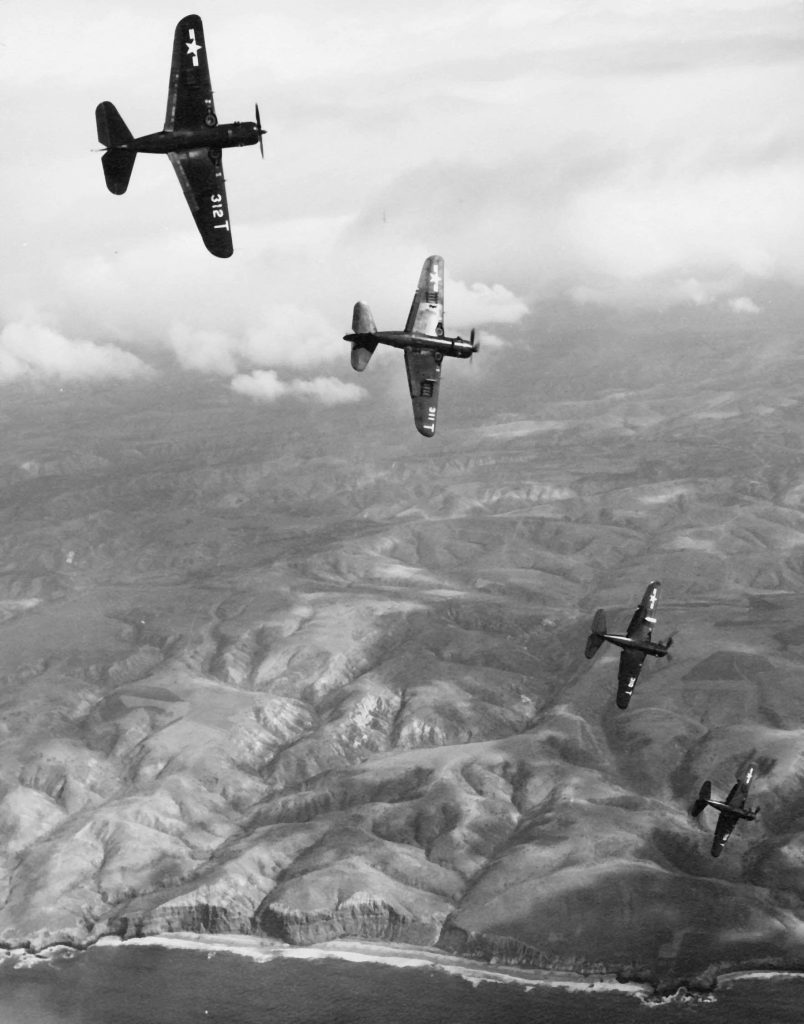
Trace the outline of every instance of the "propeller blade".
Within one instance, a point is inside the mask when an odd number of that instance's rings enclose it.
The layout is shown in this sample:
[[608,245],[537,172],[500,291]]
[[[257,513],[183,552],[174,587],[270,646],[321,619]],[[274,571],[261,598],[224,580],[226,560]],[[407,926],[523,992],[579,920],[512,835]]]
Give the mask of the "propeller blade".
[[258,103],[255,103],[255,118],[258,130],[260,150],[262,158],[264,159],[264,149],[262,136],[266,133],[261,129],[261,122]]
[[473,361],[473,357],[475,353],[479,351],[480,347],[480,341],[475,338],[476,333],[474,328],[472,328],[470,334],[470,342],[471,346],[470,363]]

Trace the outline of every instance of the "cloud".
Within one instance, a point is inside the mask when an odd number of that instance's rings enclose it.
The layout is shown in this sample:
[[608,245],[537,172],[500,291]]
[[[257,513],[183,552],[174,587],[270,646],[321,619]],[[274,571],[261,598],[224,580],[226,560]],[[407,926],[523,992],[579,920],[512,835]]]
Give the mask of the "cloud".
[[237,365],[232,353],[235,342],[223,331],[208,330],[198,327],[194,329],[182,322],[171,326],[168,332],[169,343],[180,365],[184,368],[229,376],[237,372]]
[[272,402],[287,396],[302,398],[312,398],[328,406],[352,403],[363,400],[367,394],[364,388],[352,383],[346,383],[334,377],[317,377],[309,380],[297,379],[286,382],[280,380],[276,372],[272,370],[256,370],[249,374],[242,374],[234,377],[231,382],[232,389],[236,392],[259,401]]
[[[57,334],[144,359],[167,350],[185,370],[231,376],[269,368],[315,374],[347,359],[346,333],[355,299],[368,300],[380,329],[403,326],[422,259],[436,251],[447,260],[447,332],[515,323],[539,304],[562,300],[634,309],[725,302],[751,293],[756,279],[804,285],[804,136],[796,103],[779,101],[803,89],[800,6],[783,0],[726,0],[653,5],[624,0],[569,5],[563,0],[500,0],[491,19],[480,0],[411,1],[401,22],[396,9],[357,0],[326,8],[311,0],[269,13],[253,0],[236,6],[210,0],[203,11],[220,119],[250,116],[255,97],[261,101],[267,151],[227,150],[224,158],[235,254],[222,262],[205,252],[167,159],[139,156],[127,195],[111,196],[103,182],[91,110],[100,99],[113,99],[136,135],[160,128],[175,16],[154,0],[111,15],[99,0],[77,0],[77,8],[44,0],[42,9],[11,0],[0,78],[17,99],[6,111],[0,190],[14,198],[14,218],[6,218],[0,275],[0,322],[47,323]],[[31,372],[20,355],[4,352],[5,374]]]
[[448,281],[445,285],[445,298],[449,303],[450,319],[463,325],[481,323],[511,324],[520,321],[528,312],[528,305],[507,288],[500,284],[489,285],[478,282],[468,286],[462,282],[454,282]]
[[734,298],[729,301],[730,308],[736,313],[759,314],[760,308],[750,297],[742,296]]
[[0,332],[0,383],[6,383],[23,377],[50,378],[68,380],[116,378],[125,379],[144,376],[152,372],[151,368],[134,354],[112,345],[99,345],[89,341],[69,338],[51,328],[35,323],[16,322],[6,325]]

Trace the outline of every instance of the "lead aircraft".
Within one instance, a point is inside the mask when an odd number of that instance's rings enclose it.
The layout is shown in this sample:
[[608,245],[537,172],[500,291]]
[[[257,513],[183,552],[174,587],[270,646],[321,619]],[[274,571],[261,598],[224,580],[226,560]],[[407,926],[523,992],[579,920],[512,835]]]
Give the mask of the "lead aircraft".
[[198,15],[188,15],[179,22],[175,30],[165,123],[163,131],[135,139],[113,104],[107,100],[96,107],[97,138],[106,149],[102,162],[107,187],[114,194],[126,193],[137,152],[167,154],[174,168],[205,245],[213,255],[223,258],[231,256],[233,249],[221,154],[223,148],[259,144],[264,157],[259,109],[255,108],[256,122],[237,122],[219,125],[214,106],[202,22]]
[[751,782],[756,772],[757,764],[751,761],[743,771],[736,775],[736,782],[730,791],[725,801],[711,800],[711,782],[707,780],[703,784],[690,813],[696,818],[708,805],[720,811],[710,854],[717,858],[722,852],[726,843],[738,821],[742,819],[751,821],[755,820],[760,810],[759,806],[752,808],[745,808]]
[[434,254],[425,260],[404,330],[378,332],[369,307],[364,302],[357,302],[353,309],[352,332],[343,338],[352,343],[351,366],[361,373],[366,367],[378,343],[403,349],[416,429],[425,437],[431,437],[435,433],[441,366],[444,355],[467,359],[480,349],[473,328],[468,341],[459,337],[447,338],[444,333],[444,262],[442,257]]
[[661,658],[667,655],[673,641],[672,635],[664,643],[652,641],[652,629],[656,622],[655,615],[661,583],[653,580],[648,586],[640,603],[633,615],[625,635],[608,633],[605,611],[600,608],[595,614],[591,631],[586,644],[585,653],[586,659],[591,659],[605,640],[622,649],[618,675],[618,690],[616,700],[618,708],[627,709],[644,662],[647,655]]

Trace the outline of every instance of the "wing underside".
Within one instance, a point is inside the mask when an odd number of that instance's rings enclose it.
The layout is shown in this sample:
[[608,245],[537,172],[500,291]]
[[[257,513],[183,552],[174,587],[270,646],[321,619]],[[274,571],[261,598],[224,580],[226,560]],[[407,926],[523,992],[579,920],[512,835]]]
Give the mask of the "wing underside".
[[660,586],[659,581],[653,581],[647,587],[639,606],[634,613],[627,631],[628,637],[640,640],[649,640],[656,621],[656,616]]
[[737,819],[736,817],[725,812],[721,812],[717,822],[711,850],[712,856],[719,856],[726,844],[735,826]]
[[639,677],[645,656],[642,652],[631,650],[623,650],[620,657],[618,676],[618,688],[616,702],[621,709],[627,708]]
[[438,397],[441,371],[440,363],[430,350],[405,349],[405,361],[416,429],[424,436],[431,436],[435,433]]
[[168,154],[206,247],[213,255],[223,258],[232,256],[233,248],[222,164],[222,160],[211,158],[209,149],[201,148]]
[[213,125],[217,123],[215,114],[206,48],[201,17],[190,14],[178,23],[175,29],[164,131],[169,131]]
[[442,257],[434,255],[427,258],[424,262],[405,328],[406,333],[418,333],[434,337],[442,337],[444,333],[444,306],[443,299],[444,277],[444,262]]
[[652,581],[646,589],[639,607],[643,620],[651,624],[655,624],[658,601],[661,585],[659,581]]

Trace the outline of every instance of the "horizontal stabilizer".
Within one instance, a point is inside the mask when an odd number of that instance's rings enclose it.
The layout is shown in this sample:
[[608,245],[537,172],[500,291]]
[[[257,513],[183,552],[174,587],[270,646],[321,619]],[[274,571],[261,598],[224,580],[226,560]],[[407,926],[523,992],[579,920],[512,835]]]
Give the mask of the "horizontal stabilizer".
[[361,372],[366,368],[379,342],[370,340],[362,343],[356,342],[352,342],[351,359],[351,365],[356,371]]
[[599,609],[595,614],[592,626],[592,631],[589,636],[586,644],[585,655],[586,659],[591,659],[596,653],[603,642],[603,635],[606,631],[606,618],[604,609]]
[[96,106],[96,120],[98,139],[102,146],[109,148],[114,148],[126,145],[133,141],[133,136],[115,107],[111,102],[105,101]]
[[106,184],[110,192],[119,195],[124,194],[127,189],[136,157],[136,152],[118,149],[110,149],[102,156],[102,163]]
[[697,798],[692,807],[690,812],[693,817],[697,817],[704,809],[708,804],[711,798],[711,782],[707,780],[702,785]]
[[355,305],[353,310],[352,327],[353,334],[375,334],[377,330],[372,314],[368,305],[359,301]]
[[591,633],[587,640],[585,650],[585,657],[589,659],[593,658],[604,641],[601,635],[595,633]]

